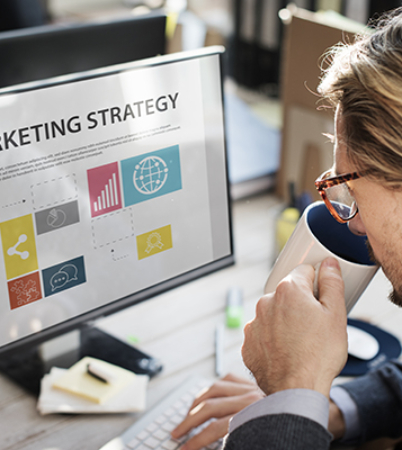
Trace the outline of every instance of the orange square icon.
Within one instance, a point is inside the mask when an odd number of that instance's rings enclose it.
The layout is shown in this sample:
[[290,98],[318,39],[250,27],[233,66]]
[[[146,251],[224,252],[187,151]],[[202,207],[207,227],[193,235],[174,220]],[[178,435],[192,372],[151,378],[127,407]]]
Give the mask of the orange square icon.
[[26,276],[18,278],[8,282],[9,297],[11,309],[15,309],[38,300],[42,298],[42,293],[40,283],[39,272],[35,272]]

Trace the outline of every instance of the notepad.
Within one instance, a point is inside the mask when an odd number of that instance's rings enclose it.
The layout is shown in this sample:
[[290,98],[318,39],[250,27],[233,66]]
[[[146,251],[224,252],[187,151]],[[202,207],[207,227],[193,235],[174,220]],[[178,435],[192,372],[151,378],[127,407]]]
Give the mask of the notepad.
[[52,388],[54,382],[64,375],[68,369],[53,367],[49,373],[45,375],[41,381],[41,389],[37,404],[38,411],[42,415],[58,413],[91,414],[102,414],[136,412],[144,411],[146,407],[147,387],[149,379],[147,375],[136,374],[134,381],[107,401],[102,404],[96,403],[85,398],[62,390]]
[[[85,357],[75,364],[53,383],[53,388],[59,389],[85,398],[99,404],[103,404],[133,382],[136,376],[133,372],[107,362],[90,357]],[[113,381],[109,383],[95,378],[86,371],[89,363],[94,363],[109,373],[113,375]]]

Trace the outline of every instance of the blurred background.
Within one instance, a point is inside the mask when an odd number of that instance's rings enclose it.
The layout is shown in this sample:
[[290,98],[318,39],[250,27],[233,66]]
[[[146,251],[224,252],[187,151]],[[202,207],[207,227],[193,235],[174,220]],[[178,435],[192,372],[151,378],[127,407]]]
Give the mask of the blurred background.
[[[320,57],[327,48],[342,40],[349,39],[367,27],[368,23],[382,12],[401,5],[400,1],[380,0],[297,0],[292,3],[282,0],[0,0],[0,87],[69,72],[118,63],[162,53],[170,53],[213,45],[223,45],[226,49],[224,90],[225,89],[227,141],[231,190],[234,200],[269,190],[290,206],[297,206],[300,211],[311,201],[317,199],[313,181],[332,162],[332,147],[323,133],[332,133],[332,114],[317,111],[317,97],[313,95],[320,78]],[[161,45],[160,28],[155,30],[153,39],[148,32],[138,31],[139,21],[128,24],[131,19],[151,16],[162,15],[166,17]],[[91,24],[111,24],[95,38],[83,37],[78,32]],[[58,42],[51,30],[71,29],[68,42]],[[111,55],[118,53],[117,48],[126,50],[115,61]]]

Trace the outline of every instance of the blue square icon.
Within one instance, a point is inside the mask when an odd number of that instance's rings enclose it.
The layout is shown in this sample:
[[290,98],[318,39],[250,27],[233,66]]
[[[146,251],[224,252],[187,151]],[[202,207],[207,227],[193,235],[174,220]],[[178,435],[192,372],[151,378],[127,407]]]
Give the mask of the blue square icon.
[[86,277],[85,270],[84,259],[82,256],[72,260],[61,263],[43,270],[42,274],[45,296],[47,297],[86,282]]
[[126,207],[132,205],[182,189],[179,146],[175,145],[163,149],[127,159],[121,161],[122,180],[125,205]]

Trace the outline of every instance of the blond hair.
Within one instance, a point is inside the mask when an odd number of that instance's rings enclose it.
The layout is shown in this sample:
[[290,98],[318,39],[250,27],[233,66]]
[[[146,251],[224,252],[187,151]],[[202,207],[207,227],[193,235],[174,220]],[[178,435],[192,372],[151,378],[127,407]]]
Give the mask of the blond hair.
[[354,44],[338,44],[327,53],[324,60],[329,65],[324,71],[318,90],[323,99],[328,101],[332,107],[339,107],[342,115],[345,129],[343,138],[346,139],[348,156],[360,171],[366,171],[389,187],[402,187],[402,7],[384,16],[377,22],[375,32],[357,36]]

